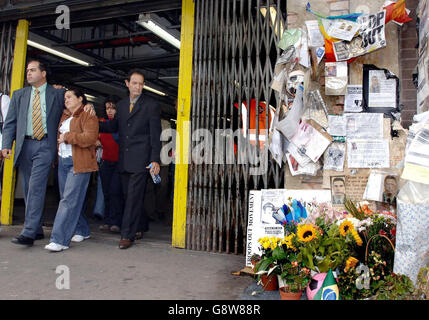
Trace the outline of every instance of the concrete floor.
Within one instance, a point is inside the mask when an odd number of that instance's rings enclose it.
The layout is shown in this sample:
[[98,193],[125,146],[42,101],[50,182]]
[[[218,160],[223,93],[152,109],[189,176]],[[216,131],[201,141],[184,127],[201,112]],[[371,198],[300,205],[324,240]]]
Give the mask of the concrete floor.
[[[109,299],[162,299],[171,300],[182,299],[186,300],[190,299],[205,300],[210,299],[237,300],[254,280],[249,276],[233,276],[232,272],[238,271],[244,267],[244,256],[208,253],[172,248],[170,243],[157,236],[157,232],[162,232],[163,226],[152,227],[144,239],[137,241],[135,245],[126,251],[118,249],[119,235],[92,232],[92,238],[80,243],[73,243],[68,250],[58,253],[51,253],[43,248],[49,241],[49,237],[35,242],[34,247],[23,247],[11,243],[11,238],[20,232],[22,226],[3,226],[0,235],[0,300],[17,299],[82,299],[86,300]],[[60,290],[56,287],[57,278],[63,275],[63,272],[56,273],[57,266],[66,265],[70,272],[70,289]],[[45,228],[45,235],[50,235],[50,228]]]
[[[91,238],[81,243],[72,243],[69,250],[58,253],[53,253],[43,249],[48,242],[57,207],[58,201],[52,189],[48,188],[44,219],[45,239],[38,241],[31,247],[24,247],[11,243],[11,239],[20,233],[24,219],[24,207],[22,201],[15,201],[13,226],[3,226],[0,235],[0,300],[21,299],[56,299],[60,300],[71,299],[96,300],[102,299],[193,300],[232,300],[241,299],[244,292],[254,281],[250,276],[235,276],[231,275],[245,267],[245,255],[219,254],[171,248],[171,225],[160,221],[152,214],[153,221],[143,239],[136,241],[134,246],[126,250],[120,250],[118,246],[120,235],[98,231],[99,222],[91,217],[95,192],[89,193],[88,206],[86,213],[92,230]],[[56,287],[57,278],[63,276],[62,272],[56,273],[57,267],[63,265],[68,266],[70,273],[70,289],[60,290]]]

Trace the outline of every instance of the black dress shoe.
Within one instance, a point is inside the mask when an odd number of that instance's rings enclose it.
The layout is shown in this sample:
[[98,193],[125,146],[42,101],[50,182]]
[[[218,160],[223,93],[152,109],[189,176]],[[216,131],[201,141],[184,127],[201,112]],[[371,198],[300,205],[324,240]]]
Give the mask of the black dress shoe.
[[44,235],[45,234],[37,234],[35,238],[35,240],[41,240],[45,238]]
[[12,239],[12,243],[22,245],[32,246],[34,242],[34,239],[26,237],[22,235],[21,235],[17,237]]

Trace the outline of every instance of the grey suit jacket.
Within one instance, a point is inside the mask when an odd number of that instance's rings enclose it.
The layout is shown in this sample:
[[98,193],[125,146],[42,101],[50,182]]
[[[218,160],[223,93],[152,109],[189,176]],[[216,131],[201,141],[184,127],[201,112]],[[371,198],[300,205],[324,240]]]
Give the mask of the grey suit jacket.
[[[28,108],[29,108],[31,96],[31,86],[29,86],[24,88],[14,91],[10,104],[3,130],[3,134],[2,149],[12,149],[13,141],[16,140],[15,149],[14,165],[15,167],[19,165],[20,156],[26,133]],[[54,161],[57,152],[57,134],[58,126],[64,107],[64,97],[65,89],[56,89],[52,86],[48,84],[46,90],[46,120],[49,148],[51,152],[52,159],[50,160]]]

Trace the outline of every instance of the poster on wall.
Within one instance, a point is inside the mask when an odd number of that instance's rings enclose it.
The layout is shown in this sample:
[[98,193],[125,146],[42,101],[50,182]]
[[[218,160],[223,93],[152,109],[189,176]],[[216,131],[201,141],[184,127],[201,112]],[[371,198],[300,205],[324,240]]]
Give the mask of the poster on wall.
[[384,10],[374,14],[367,14],[361,15],[358,19],[358,23],[361,27],[360,28],[359,35],[348,41],[338,41],[333,43],[334,52],[337,61],[346,61],[353,58],[372,52],[381,48],[386,47],[385,29],[386,11]]
[[276,222],[272,215],[275,212],[285,204],[289,204],[289,198],[296,199],[301,202],[303,206],[313,201],[322,202],[331,202],[331,190],[299,190],[277,189],[267,189],[258,191],[253,190],[249,192],[248,221],[246,245],[246,266],[252,266],[251,261],[252,255],[257,254],[261,255],[261,251],[258,240],[264,237],[284,237],[284,229],[282,225]]
[[373,65],[363,65],[363,108],[364,112],[375,113],[383,113],[388,117],[393,118],[393,113],[400,112],[399,95],[399,78],[388,70],[386,69],[381,69]]

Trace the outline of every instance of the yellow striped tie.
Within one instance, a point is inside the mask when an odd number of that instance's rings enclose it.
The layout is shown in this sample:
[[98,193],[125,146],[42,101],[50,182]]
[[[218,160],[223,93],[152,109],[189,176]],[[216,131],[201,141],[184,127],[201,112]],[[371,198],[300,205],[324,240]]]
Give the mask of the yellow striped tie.
[[33,137],[38,140],[42,139],[44,135],[44,130],[42,120],[42,115],[40,101],[40,93],[38,89],[35,90],[35,95],[33,101],[32,123],[33,125]]
[[130,107],[129,112],[131,113],[134,107],[134,103],[132,102],[130,102]]

